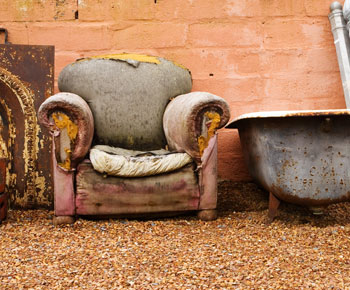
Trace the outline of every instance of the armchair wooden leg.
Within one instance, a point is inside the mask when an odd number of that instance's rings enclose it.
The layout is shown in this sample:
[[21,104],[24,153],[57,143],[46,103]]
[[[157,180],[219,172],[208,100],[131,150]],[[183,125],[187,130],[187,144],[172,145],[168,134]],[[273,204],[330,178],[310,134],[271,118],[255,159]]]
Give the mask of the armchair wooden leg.
[[53,225],[55,226],[63,224],[73,224],[75,221],[75,217],[73,216],[54,216],[53,219]]
[[207,210],[201,210],[197,212],[197,217],[201,220],[205,221],[209,221],[216,220],[217,218],[217,210],[215,209],[209,209]]

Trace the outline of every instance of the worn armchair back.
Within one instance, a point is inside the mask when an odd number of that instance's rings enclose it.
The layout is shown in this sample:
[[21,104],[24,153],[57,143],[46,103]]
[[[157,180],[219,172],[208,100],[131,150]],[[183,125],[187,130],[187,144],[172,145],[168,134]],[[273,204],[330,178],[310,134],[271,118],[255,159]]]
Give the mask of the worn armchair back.
[[183,68],[167,60],[157,57],[123,54],[125,55],[113,55],[96,58],[84,59],[65,67],[59,77],[59,91],[73,93],[82,97],[89,105],[94,117],[96,143],[136,150],[152,150],[166,147],[166,142],[162,122],[165,107],[171,99],[179,95],[189,93],[192,86],[190,72]]
[[[192,85],[190,72],[185,68],[165,59],[151,56],[128,54],[120,54],[95,57],[79,60],[65,67],[59,75],[58,84],[61,92],[47,99],[39,108],[39,121],[52,131],[54,147],[55,223],[73,222],[76,215],[91,215],[106,216],[162,214],[192,210],[198,210],[202,219],[212,219],[216,217],[217,183],[217,149],[216,130],[225,125],[230,117],[229,109],[225,100],[212,94],[199,92],[190,93]],[[90,155],[97,150],[102,150],[101,158]],[[95,168],[95,163],[104,164],[104,169]],[[159,165],[163,160],[166,164]]]

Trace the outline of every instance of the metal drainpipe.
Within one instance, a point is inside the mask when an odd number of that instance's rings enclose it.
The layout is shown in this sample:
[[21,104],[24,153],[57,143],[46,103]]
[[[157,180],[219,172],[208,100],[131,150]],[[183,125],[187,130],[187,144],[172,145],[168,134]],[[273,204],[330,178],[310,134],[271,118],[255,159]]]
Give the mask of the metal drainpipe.
[[[346,21],[343,16],[342,5],[338,2],[333,2],[330,7],[331,12],[328,16],[331,26],[334,39],[334,43],[336,48],[337,57],[340,70],[342,83],[346,105],[347,108],[350,109],[350,44],[349,33],[348,29],[350,26],[350,21],[346,26]],[[348,21],[350,17],[350,0],[346,0],[344,4],[344,15],[347,16]]]

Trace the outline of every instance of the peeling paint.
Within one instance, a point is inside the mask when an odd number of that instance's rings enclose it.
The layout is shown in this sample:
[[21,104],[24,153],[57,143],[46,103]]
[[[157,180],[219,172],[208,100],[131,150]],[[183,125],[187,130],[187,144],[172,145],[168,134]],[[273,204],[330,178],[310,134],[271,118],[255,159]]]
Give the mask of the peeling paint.
[[77,2],[79,7],[82,7],[80,8],[86,7],[86,5],[84,1],[85,0],[78,0]]
[[8,152],[7,148],[8,144],[6,144],[6,143],[2,136],[2,133],[4,125],[1,116],[0,119],[0,158],[3,158],[8,159]]
[[38,195],[41,199],[42,202],[46,202],[48,204],[47,198],[42,198],[45,196],[44,194],[46,187],[46,181],[44,176],[40,176],[38,171],[37,173],[36,171],[35,185],[36,191]]
[[16,9],[21,12],[26,12],[24,13],[28,12],[28,11],[33,4],[33,1],[31,0],[16,0],[15,5],[16,5]]
[[[50,96],[53,90],[53,73],[54,47],[48,46],[4,45],[0,45],[0,93],[0,117],[5,127],[0,132],[0,155],[8,155],[6,170],[6,190],[10,198],[10,202],[13,208],[28,208],[43,207],[48,208],[52,206],[52,176],[50,176],[51,162],[49,155],[51,144],[51,138],[46,130],[42,131],[38,123],[36,109],[44,99]],[[33,4],[42,4],[41,0],[32,0]],[[27,75],[27,69],[23,69],[23,65],[29,68],[31,73]],[[46,179],[46,186],[41,182]]]
[[8,107],[3,98],[0,98],[0,103],[1,105],[5,110],[8,120],[8,131],[9,137],[7,141],[7,145],[5,140],[3,140],[6,147],[6,152],[8,160],[6,168],[6,187],[9,188],[15,188],[17,177],[16,173],[12,173],[12,165],[11,161],[13,160],[13,156],[11,150],[8,150],[8,148],[13,148],[12,146],[14,145],[15,141],[16,134],[16,130],[13,123],[13,115],[11,109]]
[[[0,68],[0,80],[9,87],[16,97],[21,107],[24,118],[24,148],[23,152],[24,166],[24,176],[26,177],[27,195],[31,195],[35,194],[35,167],[36,169],[35,161],[37,158],[37,151],[35,147],[39,140],[38,137],[38,127],[35,109],[33,102],[34,97],[32,93],[28,91],[21,81],[15,76],[3,68]],[[19,204],[24,204],[27,198],[24,194],[22,196],[16,195],[16,201]],[[13,179],[15,175],[9,172],[11,187],[16,185],[11,182],[17,183]],[[10,139],[15,140],[15,129],[14,132],[10,132]],[[9,120],[13,119],[8,115]]]

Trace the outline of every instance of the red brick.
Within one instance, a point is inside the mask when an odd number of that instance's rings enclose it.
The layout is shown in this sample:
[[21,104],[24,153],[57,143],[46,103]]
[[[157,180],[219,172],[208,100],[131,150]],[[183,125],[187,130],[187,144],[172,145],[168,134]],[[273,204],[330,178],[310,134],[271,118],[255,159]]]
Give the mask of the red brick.
[[309,50],[305,50],[305,60],[311,72],[318,72],[331,73],[335,72],[339,73],[339,66],[337,60],[336,51],[332,41],[331,41],[327,47],[325,46],[319,49]]
[[52,22],[45,23],[37,22],[32,24],[28,24],[29,44],[38,44],[55,45],[57,50],[73,50],[71,51],[87,50],[110,49],[111,45],[111,35],[106,24],[100,23],[81,23],[77,22],[69,23],[71,22],[51,23]]
[[113,15],[114,19],[140,20],[149,20],[154,19],[157,7],[161,4],[157,5],[153,0],[129,0],[127,1],[115,1]]
[[64,51],[56,50],[55,53],[55,71],[54,75],[55,79],[54,88],[54,94],[58,93],[59,91],[57,81],[59,74],[65,66],[73,62],[77,59],[84,57],[81,53],[69,51]]
[[259,101],[264,95],[262,86],[263,82],[261,78],[243,78],[241,79],[214,79],[198,80],[194,79],[193,84],[193,91],[207,91],[222,97],[227,100],[230,106],[233,115],[241,114],[242,110],[247,104],[251,103],[255,103]]
[[317,19],[313,20],[305,19],[293,19],[277,18],[265,22],[263,27],[264,33],[264,47],[268,49],[290,49],[297,48],[308,49],[312,47],[330,46],[328,45],[333,42],[333,38],[328,21],[328,19],[321,20]]
[[16,14],[18,13],[13,7],[14,1],[7,1],[9,2],[4,4],[3,6],[4,2],[3,0],[1,3],[2,5],[0,6],[2,6],[0,10],[0,17],[1,21],[14,21],[16,18]]
[[64,67],[69,64],[82,57],[81,54],[77,53],[78,52],[60,51],[56,50],[55,55],[55,80],[57,80],[59,74]]
[[27,24],[24,22],[7,22],[5,23],[0,25],[8,30],[8,41],[14,44],[28,44],[29,40],[29,37],[27,29]]
[[57,80],[55,80],[54,87],[54,94],[57,94],[59,91],[58,87]]
[[220,149],[218,152],[219,161],[218,164],[218,175],[220,179],[246,180],[252,180],[247,170],[245,165],[238,133],[238,130],[234,129],[220,129],[218,136],[218,144]]
[[234,1],[236,0],[178,0],[174,1],[162,0],[135,0],[129,0],[127,1],[119,1],[112,10],[114,19],[135,20],[148,20],[152,19],[157,20],[167,21],[175,19],[177,20],[181,19],[182,20],[193,21],[215,19],[230,19],[235,16],[242,17],[248,16],[252,17],[261,11],[255,8],[258,6],[258,0]]
[[332,47],[325,47],[308,49],[276,50],[271,50],[263,52],[261,56],[262,64],[261,62],[262,71],[262,75],[266,77],[277,76],[288,76],[292,74],[304,74],[320,72],[329,73],[339,72],[336,54],[334,46]]
[[182,19],[183,13],[191,6],[188,0],[167,1],[159,0],[155,2],[155,0],[130,0],[126,1],[100,0],[98,2],[94,0],[83,0],[81,5],[79,5],[81,17],[82,20],[101,20],[112,19],[116,21],[124,20],[128,21],[133,20],[157,20],[168,21],[174,19]]
[[179,20],[194,21],[206,19],[230,19],[234,16],[254,16],[261,11],[256,11],[257,0],[238,1],[228,0],[219,0],[215,1],[209,0],[179,0],[175,1],[159,0],[132,0],[124,1],[102,0],[79,0],[79,19],[84,21],[127,20],[151,20],[162,21]]
[[221,154],[219,150],[218,158],[219,156],[218,163],[218,176],[219,180],[224,180],[245,181],[251,181],[252,179],[246,167],[243,157],[232,154]]
[[131,49],[146,48],[179,47],[184,46],[186,41],[187,29],[187,25],[183,24],[178,24],[167,22],[169,23],[134,23],[129,27],[121,30],[117,30],[113,32],[113,49]]
[[218,22],[199,24],[194,24],[189,26],[189,33],[188,40],[191,45],[197,47],[208,47],[212,46],[217,47],[260,47],[263,39],[261,26],[257,22],[253,22],[239,21],[241,22],[229,23],[216,23]]
[[161,55],[176,62],[180,63],[190,70],[194,79],[222,78],[237,78],[245,76],[252,77],[259,76],[260,66],[260,50],[256,49],[212,48],[196,48],[188,49],[181,48],[177,49],[167,49],[159,50],[160,54]]
[[[108,0],[79,0],[78,3],[78,17],[80,21],[109,21],[114,19],[113,16],[114,10],[116,9],[114,3],[116,1]],[[127,2],[129,1],[124,1]]]
[[[223,154],[227,154],[226,153],[230,154],[234,154],[238,156],[242,156],[242,150],[239,138],[238,130],[234,129],[229,129],[223,128],[219,130],[219,132],[218,137],[219,135],[218,141],[220,145],[223,149],[219,151]],[[231,115],[231,120],[234,119]]]
[[116,21],[125,20],[166,20],[178,18],[178,12],[183,10],[184,4],[188,4],[188,0],[176,1],[157,1],[157,3],[153,0],[131,0],[125,1],[103,0],[79,0],[79,19],[85,21],[101,21],[112,20]]
[[[332,2],[333,4],[334,0],[305,0],[305,6],[306,12],[308,16],[326,16],[329,14],[330,10],[329,8]],[[344,2],[344,0],[338,0],[338,3],[339,1],[342,5]]]
[[77,0],[51,0],[47,1],[37,0],[26,0],[18,1],[12,0],[14,1],[2,1],[0,16],[1,21],[49,21],[66,20],[70,20],[74,19],[75,13],[77,9]]
[[267,16],[300,16],[305,15],[305,11],[304,2],[310,1],[308,0],[294,0],[290,1],[272,0],[261,0],[259,2],[262,15]]
[[184,11],[184,15],[189,19],[229,19],[235,16],[243,17],[248,16],[252,16],[257,14],[256,7],[257,0],[247,0],[243,1],[227,0],[219,0],[215,1],[209,0],[194,0],[188,2],[193,3]]
[[265,97],[261,99],[260,106],[265,110],[296,110],[303,109],[307,110],[316,109],[329,109],[344,108],[345,104],[343,94],[339,73],[311,73],[309,74],[300,74],[293,75],[291,73],[289,77],[281,78],[271,78],[263,80]]
[[344,100],[342,88],[339,89],[335,95],[333,103],[331,98],[330,97],[325,95],[320,97],[312,98],[305,99],[304,102],[306,108],[321,109],[326,109],[324,110],[333,109],[346,109],[345,98]]
[[236,16],[237,17],[258,17],[262,15],[262,11],[260,5],[258,5],[262,2],[259,0],[248,0],[242,1],[230,0],[226,0],[222,5],[222,10],[223,10],[225,15],[224,15],[219,18],[226,16],[229,18]]

